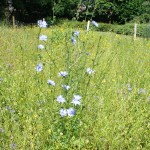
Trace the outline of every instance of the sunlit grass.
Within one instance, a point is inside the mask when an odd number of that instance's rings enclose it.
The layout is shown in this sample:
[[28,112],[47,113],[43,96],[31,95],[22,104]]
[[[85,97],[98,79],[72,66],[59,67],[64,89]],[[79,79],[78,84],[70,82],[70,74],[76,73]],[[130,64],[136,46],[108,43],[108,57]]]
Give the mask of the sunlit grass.
[[[104,33],[91,31],[87,32],[79,29],[60,27],[55,26],[41,30],[40,34],[45,34],[48,38],[47,42],[39,41],[39,28],[36,27],[32,28],[27,27],[14,29],[4,27],[0,27],[0,84],[1,116],[0,134],[1,138],[0,149],[47,149],[109,149],[150,149],[149,136],[149,113],[150,97],[149,93],[150,85],[150,42],[145,39],[138,38],[134,41],[132,37],[123,36],[110,33]],[[72,107],[76,110],[76,114],[72,117],[67,116],[61,117],[59,113],[60,108],[69,108]],[[81,102],[81,106],[75,106],[70,102],[75,94],[82,96]],[[72,32],[77,30],[81,31],[79,37],[75,37],[78,42],[75,46],[71,41]],[[58,103],[56,99],[58,95],[63,95],[66,99],[66,103],[62,104]],[[64,78],[57,75],[61,71],[68,71],[68,76]],[[36,71],[36,66],[41,63],[43,64],[43,69],[40,73]],[[89,76],[86,72],[86,68],[92,68],[95,72]],[[56,85],[52,86],[47,84],[48,79],[55,81]],[[38,50],[38,44],[43,44],[46,48],[42,50]],[[67,91],[62,88],[62,85],[69,85],[71,88]]]

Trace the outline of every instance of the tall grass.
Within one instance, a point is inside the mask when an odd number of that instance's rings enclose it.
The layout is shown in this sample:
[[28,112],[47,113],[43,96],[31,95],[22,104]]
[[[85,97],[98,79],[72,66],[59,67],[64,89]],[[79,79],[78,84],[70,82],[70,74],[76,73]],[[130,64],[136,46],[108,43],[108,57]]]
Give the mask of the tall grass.
[[[116,35],[118,34],[96,32],[92,31],[88,32],[78,29],[57,26],[40,30],[38,27],[31,28],[27,27],[14,29],[4,27],[0,27],[0,81],[1,121],[0,128],[1,140],[0,149],[40,149],[58,150],[71,149],[145,149],[150,149],[149,136],[149,129],[150,125],[149,118],[149,111],[150,97],[149,93],[150,85],[150,42],[140,38],[134,41],[131,37]],[[62,117],[59,113],[61,108],[65,109],[74,108],[76,114],[72,117],[66,116]],[[81,105],[74,106],[71,102],[74,95],[81,95]],[[76,40],[76,45],[72,44],[71,37],[76,30],[80,31],[79,37],[74,36]],[[67,101],[62,104],[57,102],[57,96],[62,95]],[[40,34],[44,34],[48,36],[48,40],[45,42],[38,39]],[[64,70],[69,74],[65,77],[62,77],[57,74]],[[36,72],[36,66],[41,63],[43,66],[42,71]],[[55,86],[47,84],[48,79],[55,81]],[[40,50],[36,47],[40,44],[44,44],[45,48]],[[91,68],[95,73],[87,74],[87,68]],[[61,85],[69,85],[71,89],[65,90]]]

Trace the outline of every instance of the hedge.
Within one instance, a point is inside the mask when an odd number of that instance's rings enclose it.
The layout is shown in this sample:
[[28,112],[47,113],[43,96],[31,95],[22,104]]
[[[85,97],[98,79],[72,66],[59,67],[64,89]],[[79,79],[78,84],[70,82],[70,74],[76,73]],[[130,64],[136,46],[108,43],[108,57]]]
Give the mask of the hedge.
[[[90,25],[92,27],[92,31],[94,28],[94,30],[102,32],[113,32],[118,34],[129,35],[133,35],[134,33],[134,23],[131,24],[127,23],[129,24],[119,25],[113,24],[99,23],[99,27],[95,27]],[[77,29],[78,28],[82,28],[83,30],[87,30],[86,29],[87,22],[83,21],[84,22],[74,21],[70,21],[64,20],[66,21],[60,21],[61,25],[64,25],[64,27],[73,28]],[[137,24],[137,36],[139,37],[150,38],[150,24]]]
[[[99,23],[99,27],[96,29],[97,31],[106,32],[113,32],[118,34],[129,35],[133,35],[134,33],[134,24],[117,25],[113,24],[109,24]],[[146,38],[150,38],[150,24],[137,24],[137,36]]]

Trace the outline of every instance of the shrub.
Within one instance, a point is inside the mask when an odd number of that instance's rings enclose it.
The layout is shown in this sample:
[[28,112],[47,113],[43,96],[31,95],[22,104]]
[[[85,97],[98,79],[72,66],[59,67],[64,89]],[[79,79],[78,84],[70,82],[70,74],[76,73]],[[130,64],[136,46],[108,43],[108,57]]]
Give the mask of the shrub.
[[146,38],[150,38],[150,24],[146,25],[145,25],[143,29],[142,36]]
[[[134,23],[129,23],[122,25],[113,24],[99,23],[99,26],[97,27],[93,27],[91,22],[90,27],[92,27],[92,30],[103,32],[113,32],[118,34],[129,35],[133,35],[134,33]],[[60,24],[64,26],[66,29],[66,27],[69,28],[73,28],[75,29],[80,28],[84,30],[86,30],[87,22],[85,21],[80,22],[75,20],[71,21],[67,20],[60,20],[59,23]],[[137,24],[137,36],[146,38],[150,38],[150,24]]]
[[[134,24],[117,25],[110,24],[99,23],[101,24],[99,25],[98,29],[96,29],[97,31],[106,32],[113,32],[118,34],[129,35],[133,35],[134,33]],[[138,24],[137,27],[137,36],[148,38],[150,38],[150,25],[148,24]]]

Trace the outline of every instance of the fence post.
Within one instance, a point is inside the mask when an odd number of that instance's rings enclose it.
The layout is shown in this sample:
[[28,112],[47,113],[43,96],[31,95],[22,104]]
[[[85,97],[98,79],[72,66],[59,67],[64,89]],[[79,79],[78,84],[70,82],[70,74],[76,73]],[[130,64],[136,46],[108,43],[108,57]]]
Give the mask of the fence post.
[[13,28],[15,28],[15,18],[13,14],[12,18]]
[[137,29],[137,25],[138,24],[134,23],[134,41],[136,39]]
[[87,31],[89,31],[90,21],[88,19],[87,26]]

